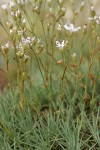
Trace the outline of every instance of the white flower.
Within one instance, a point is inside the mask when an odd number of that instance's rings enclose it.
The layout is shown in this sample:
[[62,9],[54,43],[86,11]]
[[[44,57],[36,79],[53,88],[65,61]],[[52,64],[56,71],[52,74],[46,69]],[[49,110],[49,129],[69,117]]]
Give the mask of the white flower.
[[17,0],[18,5],[19,4],[23,4],[28,2],[28,0]]
[[11,15],[14,16],[15,16],[15,14],[12,10],[11,12]]
[[30,44],[31,43],[31,39],[32,38],[28,37],[26,39],[22,37],[22,43],[25,44]]
[[22,30],[18,30],[18,35],[23,35],[24,31]]
[[14,7],[15,5],[16,4],[12,1],[10,1],[9,5],[10,9]]
[[2,46],[2,50],[4,47],[4,49],[8,49],[10,45],[9,41],[8,43],[5,44],[5,46]]
[[36,40],[36,37],[34,35],[31,40],[32,42]]
[[39,7],[38,5],[34,6],[33,6],[35,11],[38,11]]
[[31,45],[34,44],[36,44],[36,37],[34,35],[31,39],[31,43],[32,41]]
[[91,6],[91,10],[94,11],[94,6]]
[[96,16],[92,17],[88,17],[89,21],[95,21],[96,24],[100,24],[100,17],[99,16]]
[[20,58],[22,58],[24,54],[24,51],[22,50],[18,50],[20,51],[16,52],[16,55]]
[[23,47],[21,43],[20,42],[19,46],[16,46],[16,49],[21,50],[19,51],[23,51]]
[[24,18],[22,22],[24,25],[26,22],[26,20]]
[[100,40],[100,37],[97,36],[97,40]]
[[25,53],[24,54],[24,59],[27,60],[31,58]]
[[11,30],[10,28],[10,34],[14,33],[13,32],[12,28]]
[[58,41],[56,41],[56,47],[60,49],[63,49],[68,42],[67,40],[66,43],[64,39],[61,43]]
[[97,42],[100,43],[100,37],[98,35],[97,38]]
[[51,2],[51,0],[46,0],[47,2]]
[[63,63],[63,59],[59,60],[58,59],[57,64],[62,64]]
[[82,1],[81,4],[81,6],[84,6],[85,5],[85,1]]
[[2,7],[5,11],[8,7],[8,3],[5,3],[1,5],[1,9]]
[[62,28],[60,24],[59,23],[57,28],[60,32],[62,29]]
[[100,19],[98,18],[96,19],[95,20],[96,24],[100,25]]
[[66,8],[64,7],[61,8],[62,12],[66,12]]
[[5,48],[9,48],[10,44],[9,42],[8,43],[7,42],[5,46],[7,47]]
[[97,24],[100,24],[100,17],[98,16],[94,16],[94,19]]
[[21,11],[18,9],[15,14],[16,18],[17,17],[21,16]]
[[3,46],[1,46],[1,47],[3,54],[7,54],[9,50],[10,43],[9,42],[7,43]]
[[73,58],[77,57],[76,56],[76,53],[74,53],[70,56]]
[[64,0],[59,0],[59,3],[62,3],[63,1]]
[[38,37],[37,39],[37,43],[41,45],[42,43],[42,42]]
[[87,29],[87,25],[86,23],[83,27],[84,31],[85,30]]
[[75,28],[73,24],[68,22],[64,25],[64,26],[66,30],[70,31],[71,32],[77,32],[82,28],[80,27]]
[[88,20],[91,21],[94,19],[92,17],[88,17]]
[[51,8],[48,9],[50,10],[48,11],[53,12],[53,9]]

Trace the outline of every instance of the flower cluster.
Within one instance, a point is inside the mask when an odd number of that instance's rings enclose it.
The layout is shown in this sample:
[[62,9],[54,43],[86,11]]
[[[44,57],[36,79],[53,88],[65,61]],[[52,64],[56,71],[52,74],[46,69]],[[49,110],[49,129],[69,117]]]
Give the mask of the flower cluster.
[[[1,7],[6,11],[7,19],[6,25],[4,26],[4,30],[6,31],[9,36],[12,47],[9,48],[9,43],[8,43],[3,46],[1,46],[1,50],[6,59],[9,57],[8,53],[10,49],[13,49],[14,56],[20,65],[17,67],[21,66],[23,71],[26,64],[32,56],[31,54],[33,54],[34,58],[36,58],[37,64],[40,65],[39,67],[41,74],[43,73],[44,79],[45,77],[44,82],[48,80],[49,76],[48,72],[51,71],[51,75],[53,71],[53,66],[51,70],[51,66],[53,65],[53,60],[57,62],[57,64],[62,64],[64,68],[65,66],[64,75],[66,75],[65,70],[66,72],[66,65],[70,65],[70,64],[74,67],[79,65],[76,64],[79,56],[81,57],[81,53],[74,50],[80,48],[81,52],[85,45],[86,41],[88,37],[88,29],[92,28],[92,34],[99,43],[100,39],[99,34],[94,33],[98,32],[98,28],[100,24],[100,17],[96,15],[95,10],[93,4],[90,8],[90,17],[89,19],[91,23],[89,27],[88,22],[87,22],[82,25],[83,22],[81,22],[81,25],[75,25],[78,23],[76,19],[78,19],[79,14],[83,9],[87,1],[83,0],[80,3],[79,9],[75,9],[75,8],[72,10],[73,14],[72,18],[65,18],[66,16],[65,15],[68,8],[64,6],[65,1],[63,0],[56,0],[53,4],[53,0],[34,0],[34,2],[31,0],[9,0],[9,2],[2,4]],[[74,5],[74,0],[72,0],[70,4]],[[27,9],[30,5],[30,9],[28,13]],[[76,36],[82,40],[78,41]],[[75,42],[79,43],[75,46]],[[55,51],[55,49],[59,49],[59,51]],[[49,61],[49,56],[50,58],[50,63],[48,63]],[[26,2],[28,2],[28,5],[26,5]],[[5,27],[9,27],[6,30]],[[43,71],[40,69],[43,68]],[[65,21],[66,19],[66,23],[64,23]],[[78,34],[76,33],[80,33],[80,35]],[[56,53],[58,53],[57,55],[56,57]],[[56,60],[59,59],[59,61]],[[80,62],[82,61],[81,59]]]
[[64,48],[68,43],[69,42],[64,40],[60,43],[59,41],[56,41],[56,47],[62,50],[63,48],[64,50]]
[[90,20],[88,21],[94,22],[99,25],[100,25],[100,16],[93,16],[95,17],[91,17],[87,18]]
[[4,56],[6,56],[8,54],[10,43],[9,42],[7,43],[3,46],[1,46],[1,50]]
[[15,6],[15,2],[13,1],[9,1],[11,2],[6,3],[8,2],[2,4],[1,7],[2,8],[5,10],[9,9],[7,8],[13,9]]
[[77,32],[82,28],[80,27],[74,27],[74,25],[72,23],[68,22],[64,25],[64,27],[65,29],[71,32]]

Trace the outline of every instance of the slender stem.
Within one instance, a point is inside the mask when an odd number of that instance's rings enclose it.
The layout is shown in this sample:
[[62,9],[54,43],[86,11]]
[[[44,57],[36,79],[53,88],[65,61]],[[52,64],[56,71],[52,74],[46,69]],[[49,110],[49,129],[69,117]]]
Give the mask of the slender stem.
[[9,37],[9,33],[8,32],[2,23],[1,21],[0,24],[7,34]]
[[46,87],[47,89],[47,83],[46,85],[45,79],[42,72],[39,62],[38,58],[35,52],[31,46],[30,47],[30,48],[34,54],[36,58],[38,65],[42,78],[44,82],[44,84]]

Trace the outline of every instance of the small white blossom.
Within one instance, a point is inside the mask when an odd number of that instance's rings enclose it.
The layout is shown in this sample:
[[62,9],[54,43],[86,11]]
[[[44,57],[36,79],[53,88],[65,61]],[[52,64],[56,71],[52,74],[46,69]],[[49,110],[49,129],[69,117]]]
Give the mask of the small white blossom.
[[3,46],[2,47],[3,50],[5,47],[5,49],[9,48],[10,44],[9,42],[7,43]]
[[18,9],[15,14],[16,17],[21,17],[21,11]]
[[97,38],[97,42],[100,43],[100,37],[98,35]]
[[8,43],[7,42],[5,46],[7,47],[5,48],[9,48],[10,44],[9,42]]
[[88,20],[91,21],[94,19],[92,17],[88,17]]
[[1,47],[3,54],[7,54],[9,49],[10,43],[9,42],[7,43],[3,46],[1,46]]
[[10,9],[14,7],[15,5],[16,4],[12,1],[10,1],[9,5]]
[[67,30],[71,32],[77,32],[82,28],[80,27],[76,27],[78,28],[74,27],[75,26],[71,23],[67,22],[64,26],[66,30]]
[[76,56],[76,53],[74,53],[70,56],[73,58],[77,57]]
[[24,54],[24,59],[27,60],[31,58],[25,53]]
[[94,6],[91,6],[91,10],[94,11]]
[[57,28],[60,32],[62,29],[62,28],[60,24],[59,23]]
[[18,35],[23,35],[24,31],[23,30],[19,30],[18,33]]
[[63,59],[59,60],[58,59],[57,64],[62,64],[63,63]]
[[99,16],[96,16],[92,17],[88,17],[89,21],[95,21],[96,24],[100,24],[100,17]]
[[22,37],[22,43],[25,44],[30,44],[31,43],[31,39],[32,38],[28,37],[26,39]]
[[21,43],[17,46],[16,45],[16,50],[17,48],[18,52],[16,52],[16,55],[20,58],[22,58],[24,55],[24,49]]
[[19,51],[23,51],[23,47],[21,43],[20,42],[19,46],[16,46],[16,49],[21,50]]
[[37,39],[37,43],[40,44],[41,44],[41,41],[38,37]]
[[66,12],[66,8],[64,7],[62,7],[61,10],[62,12]]
[[31,45],[34,44],[36,44],[36,37],[34,35],[31,39],[31,43],[32,41]]
[[64,0],[59,0],[59,3],[62,3],[63,1]]
[[12,10],[11,12],[11,15],[14,16],[15,16],[15,14]]
[[83,27],[84,31],[85,30],[87,29],[87,25],[86,23]]
[[48,11],[53,12],[53,9],[51,8],[48,9],[50,10]]
[[6,23],[10,30],[11,29],[13,28],[13,22],[10,20],[7,22]]
[[24,54],[24,51],[23,50],[19,50],[16,54],[19,58],[22,58]]
[[23,4],[28,2],[28,0],[17,0],[18,5],[19,4]]
[[94,16],[94,19],[97,24],[100,24],[100,16]]
[[13,32],[12,28],[11,30],[10,28],[10,34],[14,33]]
[[38,5],[33,5],[33,7],[34,11],[38,11],[39,7]]
[[85,1],[82,1],[81,4],[82,8],[85,4]]
[[51,0],[46,0],[47,2],[51,2]]
[[60,49],[63,49],[68,42],[67,40],[66,43],[64,39],[61,43],[58,41],[56,41],[56,47]]
[[8,3],[5,3],[1,5],[1,9],[2,8],[5,10],[7,10],[8,6]]
[[36,40],[36,37],[34,35],[31,40],[32,42]]
[[24,18],[22,22],[24,25],[26,22],[26,20]]
[[96,20],[96,24],[100,25],[98,24],[100,24],[100,20]]

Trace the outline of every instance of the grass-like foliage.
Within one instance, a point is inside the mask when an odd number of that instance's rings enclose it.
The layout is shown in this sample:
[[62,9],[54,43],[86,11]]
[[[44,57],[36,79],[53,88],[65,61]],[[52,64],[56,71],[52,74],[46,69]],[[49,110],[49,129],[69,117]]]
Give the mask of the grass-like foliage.
[[[2,28],[6,34],[6,40],[0,38],[0,49],[1,57],[3,60],[4,67],[0,66],[0,75],[3,79],[0,86],[1,91],[4,91],[0,95],[0,150],[100,150],[100,105],[100,92],[99,90],[100,84],[100,17],[96,13],[96,9],[92,0],[88,1],[56,0],[13,0],[0,5],[3,10],[3,17],[0,18],[0,28]],[[88,8],[88,15],[84,13]],[[70,10],[71,14],[70,16],[68,10]],[[7,85],[5,89],[3,87]],[[83,16],[85,14],[85,19]],[[13,72],[12,70],[13,65]]]
[[[70,105],[64,104],[61,98],[62,97],[57,96],[50,104],[51,105],[43,105],[44,97],[40,98],[38,94],[41,94],[34,90],[35,94],[32,98],[32,100],[28,99],[23,112],[20,109],[18,105],[19,99],[16,95],[15,93],[9,93],[5,98],[1,97],[0,102],[1,103],[0,108],[0,149],[3,150],[7,149],[11,150],[15,149],[16,150],[18,149],[23,150],[33,149],[40,150],[66,150],[64,149],[73,150],[83,150],[87,149],[99,150],[100,146],[100,140],[99,136],[100,132],[100,123],[99,116],[100,110],[98,109],[96,113],[92,112],[88,114],[85,113],[84,106],[83,106],[79,108],[78,112]],[[37,104],[37,114],[35,109],[36,105],[34,101],[36,98],[35,96],[37,96],[37,101],[40,100],[39,101],[42,105]]]

